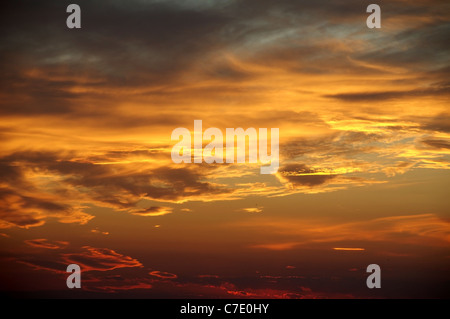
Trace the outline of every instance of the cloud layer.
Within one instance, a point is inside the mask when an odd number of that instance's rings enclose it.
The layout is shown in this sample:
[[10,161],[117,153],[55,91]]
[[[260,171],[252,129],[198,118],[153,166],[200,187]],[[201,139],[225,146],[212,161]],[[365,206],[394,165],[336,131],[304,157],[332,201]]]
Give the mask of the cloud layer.
[[[0,210],[2,282],[12,284],[4,287],[42,289],[37,283],[62,288],[67,263],[79,263],[85,272],[86,293],[145,297],[310,298],[368,296],[360,287],[365,278],[364,263],[377,260],[393,272],[382,279],[399,291],[382,290],[389,296],[442,296],[439,284],[446,285],[449,240],[447,188],[450,164],[449,59],[450,4],[442,0],[408,2],[400,0],[378,2],[382,9],[382,29],[367,29],[367,2],[349,1],[244,0],[190,1],[175,0],[77,1],[82,11],[82,29],[70,31],[65,25],[67,1],[16,0],[2,6],[0,24]],[[260,164],[174,164],[170,158],[172,130],[181,126],[192,131],[194,121],[201,119],[205,128],[280,128],[280,168],[276,175],[259,175]],[[418,286],[413,289],[404,284],[413,277]],[[416,275],[426,269],[427,275]]]

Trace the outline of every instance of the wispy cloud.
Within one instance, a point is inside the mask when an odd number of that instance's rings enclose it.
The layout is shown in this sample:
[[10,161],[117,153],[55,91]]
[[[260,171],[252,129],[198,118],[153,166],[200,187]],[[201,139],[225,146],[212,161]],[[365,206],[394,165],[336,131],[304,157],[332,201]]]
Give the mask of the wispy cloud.
[[38,248],[53,249],[61,249],[66,247],[69,243],[66,241],[50,241],[47,239],[29,239],[31,240],[26,240],[24,241],[27,245]]
[[132,213],[135,215],[144,216],[161,216],[172,213],[172,210],[174,210],[170,207],[164,207],[153,206],[151,207],[140,211],[136,211]]
[[154,276],[163,279],[176,279],[178,276],[175,274],[167,272],[159,271],[157,271],[155,270],[148,273],[152,276]]
[[83,272],[92,271],[107,271],[119,268],[136,267],[144,267],[137,259],[118,253],[113,250],[105,248],[96,248],[88,246],[83,246],[83,252],[79,253],[66,253],[62,255],[62,259],[68,264],[74,263],[80,265]]
[[364,250],[366,248],[337,246],[342,243],[363,242],[390,243],[394,246],[402,244],[415,244],[423,246],[445,247],[450,240],[450,224],[446,221],[433,214],[393,216],[348,223],[327,223],[323,221],[299,220],[290,220],[278,221],[265,219],[258,222],[254,221],[249,224],[242,223],[240,227],[257,227],[265,233],[280,234],[287,238],[296,239],[296,241],[289,241],[269,242],[251,245],[251,248],[262,248],[272,250],[288,250],[305,247],[312,245],[318,245],[323,248],[329,247],[335,250]]

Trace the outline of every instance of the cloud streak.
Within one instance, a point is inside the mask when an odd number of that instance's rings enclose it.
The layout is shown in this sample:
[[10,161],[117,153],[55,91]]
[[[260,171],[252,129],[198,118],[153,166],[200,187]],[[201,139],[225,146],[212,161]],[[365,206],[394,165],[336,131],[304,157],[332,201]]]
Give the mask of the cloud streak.
[[348,223],[339,223],[329,224],[322,222],[316,222],[299,220],[279,221],[266,221],[259,224],[252,222],[252,224],[242,224],[243,227],[257,227],[266,233],[283,234],[284,237],[291,239],[291,241],[272,242],[255,244],[251,245],[252,248],[261,248],[271,250],[290,250],[305,247],[309,245],[318,245],[321,247],[329,247],[335,250],[364,250],[364,248],[345,248],[345,246],[338,246],[342,243],[380,242],[391,243],[392,245],[409,244],[424,246],[441,247],[445,247],[450,240],[450,224],[446,221],[432,214],[422,214],[419,215],[392,216]]
[[47,239],[32,239],[30,240],[26,240],[24,241],[27,245],[38,248],[53,249],[61,249],[66,247],[69,243],[66,241],[56,241],[52,242]]
[[120,268],[135,267],[144,267],[137,259],[118,253],[113,250],[105,248],[98,248],[87,246],[83,246],[84,251],[80,253],[66,253],[61,256],[65,263],[70,264],[74,263],[80,265],[83,272],[94,271],[107,271]]

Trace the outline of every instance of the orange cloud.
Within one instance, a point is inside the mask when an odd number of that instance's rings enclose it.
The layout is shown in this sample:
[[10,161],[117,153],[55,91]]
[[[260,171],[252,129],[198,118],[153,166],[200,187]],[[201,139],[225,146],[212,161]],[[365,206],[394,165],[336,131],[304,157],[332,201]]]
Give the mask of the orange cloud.
[[242,210],[243,212],[252,213],[261,213],[263,211],[263,207],[253,207],[249,208],[243,208]]
[[53,262],[51,266],[47,266],[46,267],[45,262],[35,261],[29,261],[17,259],[16,262],[26,265],[35,270],[42,271],[42,270],[58,274],[67,274],[66,269],[67,265],[56,263],[56,265],[55,266]]
[[137,259],[117,253],[113,250],[105,248],[96,248],[88,246],[83,246],[84,252],[78,253],[74,253],[62,254],[62,259],[68,264],[74,263],[80,265],[83,272],[90,271],[107,271],[119,268],[136,267],[144,267]]
[[233,283],[225,281],[218,285],[208,284],[204,285],[192,283],[178,284],[177,287],[182,288],[188,288],[192,291],[196,291],[196,295],[203,296],[212,296],[226,298],[273,299],[303,299],[336,298],[341,299],[350,298],[354,298],[354,296],[350,294],[331,293],[323,292],[316,292],[307,287],[300,287],[296,290],[292,289],[255,288],[239,288]]
[[92,229],[91,232],[93,233],[105,235],[109,235],[109,232],[101,231],[97,229]]
[[176,279],[178,276],[175,274],[167,272],[159,271],[153,271],[149,272],[150,275],[163,279]]
[[294,269],[297,267],[290,265],[288,265],[284,268],[289,269]]
[[69,246],[69,242],[65,241],[57,241],[49,242],[48,239],[33,239],[29,240],[25,240],[24,242],[28,245],[32,246],[33,247],[49,249],[61,249],[67,247],[68,244]]
[[154,206],[143,210],[137,211],[135,211],[131,214],[135,215],[142,216],[161,216],[172,213],[173,209],[174,208],[168,207],[160,207]]
[[[328,223],[324,221],[298,220],[290,220],[278,221],[265,219],[260,221],[251,220],[251,223],[241,223],[240,227],[257,227],[263,230],[265,233],[270,232],[277,234],[281,234],[298,239],[298,241],[254,244],[249,247],[255,248],[262,248],[272,250],[288,250],[314,243],[317,244],[334,243],[348,241],[394,242],[396,244],[405,243],[446,247],[450,242],[450,223],[433,214],[422,214],[420,215],[410,215],[385,217],[362,221],[343,223]],[[364,248],[354,248],[336,247],[335,250],[364,250]]]

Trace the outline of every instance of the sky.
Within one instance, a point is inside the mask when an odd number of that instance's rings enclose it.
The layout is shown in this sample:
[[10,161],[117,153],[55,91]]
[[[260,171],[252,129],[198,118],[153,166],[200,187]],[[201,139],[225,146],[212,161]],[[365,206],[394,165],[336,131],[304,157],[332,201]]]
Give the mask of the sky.
[[[450,294],[450,205],[448,200],[450,157],[450,117],[449,62],[450,4],[446,1],[379,1],[382,28],[369,29],[366,25],[368,1],[169,0],[75,1],[81,7],[81,29],[68,29],[66,7],[74,1],[16,1],[6,2],[0,14],[0,291],[5,296],[64,298],[440,298]],[[173,163],[171,131],[181,126],[193,132],[195,120],[201,120],[205,128],[279,128],[279,170],[273,174],[260,174],[260,163]],[[67,266],[74,263],[82,267],[82,289],[66,288]],[[382,288],[370,290],[366,285],[368,264],[380,265]]]

